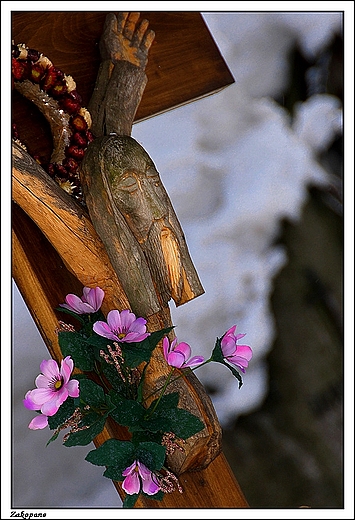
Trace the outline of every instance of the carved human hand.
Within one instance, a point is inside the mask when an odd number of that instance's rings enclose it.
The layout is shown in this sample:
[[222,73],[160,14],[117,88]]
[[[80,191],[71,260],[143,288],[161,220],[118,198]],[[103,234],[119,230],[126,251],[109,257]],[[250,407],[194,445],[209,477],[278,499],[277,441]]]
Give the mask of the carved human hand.
[[109,13],[106,18],[103,33],[100,42],[100,51],[102,60],[109,60],[115,64],[120,61],[127,61],[141,68],[145,68],[148,58],[148,53],[155,36],[154,31],[148,29],[149,22],[145,19],[137,26],[140,14],[139,12],[134,12],[130,13],[124,12],[115,13]]

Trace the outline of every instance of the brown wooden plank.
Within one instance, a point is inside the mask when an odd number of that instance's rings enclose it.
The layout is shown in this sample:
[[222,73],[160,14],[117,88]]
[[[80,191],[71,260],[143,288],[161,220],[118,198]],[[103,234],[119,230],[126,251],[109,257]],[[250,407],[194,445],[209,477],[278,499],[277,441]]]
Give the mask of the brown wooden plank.
[[[146,71],[148,80],[141,103],[136,114],[136,122],[215,92],[235,82],[200,13],[196,12],[170,12],[152,11],[141,13],[141,19],[145,18],[149,20],[150,28],[155,31],[156,36],[149,53],[149,59]],[[93,90],[100,61],[98,44],[107,12],[45,11],[12,11],[12,38],[16,44],[22,43],[43,53],[62,71],[73,76],[77,84],[77,89],[83,99],[83,105],[87,106]],[[32,154],[37,154],[49,159],[52,143],[48,123],[33,105],[16,92],[13,92],[12,107],[13,121],[17,124],[21,138]]]
[[[68,268],[68,264],[63,260],[47,238],[17,203],[13,203],[12,214],[13,237],[12,256],[13,276],[52,357],[59,362],[62,357],[55,330],[62,315],[55,309],[69,291],[80,294],[82,285]],[[161,503],[141,496],[135,507],[140,508],[247,508],[248,504],[236,480],[223,455],[219,454],[204,470],[181,473],[179,479],[184,491],[181,495],[178,491],[166,495]],[[94,440],[97,447],[110,437],[127,439],[127,432],[122,427],[108,423],[104,431]],[[198,389],[187,381],[190,386],[186,396],[191,395],[198,403]],[[119,483],[115,482],[115,486],[122,499],[124,494]],[[14,188],[15,201],[19,190]],[[65,321],[71,321],[70,317],[66,315]],[[62,240],[58,237],[56,244]],[[40,212],[41,208],[35,209]]]

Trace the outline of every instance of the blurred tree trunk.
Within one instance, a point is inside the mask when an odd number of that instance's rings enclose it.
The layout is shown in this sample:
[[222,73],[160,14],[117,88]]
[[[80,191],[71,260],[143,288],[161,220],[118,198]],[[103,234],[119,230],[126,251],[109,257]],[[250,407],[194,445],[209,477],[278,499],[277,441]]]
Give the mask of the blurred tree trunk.
[[274,314],[277,338],[267,359],[269,366],[269,393],[263,407],[250,415],[239,418],[234,428],[223,433],[225,454],[252,508],[297,508],[304,505],[313,508],[343,508],[343,502],[343,322],[342,318],[343,248],[343,217],[333,209],[340,208],[340,204],[325,191],[310,189],[310,196],[304,207],[301,221],[296,224],[284,222],[280,242],[286,247],[289,261],[275,279],[271,302]]

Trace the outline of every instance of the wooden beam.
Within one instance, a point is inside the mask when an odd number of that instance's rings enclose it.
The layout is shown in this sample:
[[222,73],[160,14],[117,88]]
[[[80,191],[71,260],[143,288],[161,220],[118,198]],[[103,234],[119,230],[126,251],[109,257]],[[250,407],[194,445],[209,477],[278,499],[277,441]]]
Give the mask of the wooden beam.
[[[141,19],[147,18],[156,36],[149,53],[149,59],[146,69],[148,81],[135,118],[135,123],[218,91],[234,82],[234,78],[229,70],[200,13],[196,12],[175,12],[153,11],[141,13]],[[100,55],[98,45],[107,12],[65,11],[56,12],[40,11],[12,11],[12,38],[16,44],[22,43],[43,53],[62,71],[74,77],[77,84],[77,89],[83,99],[83,106],[87,106],[93,91],[100,62]],[[43,115],[17,92],[13,92],[12,115],[13,122],[17,125],[22,140],[26,145],[32,155],[39,155],[49,159],[53,146],[49,126]]]

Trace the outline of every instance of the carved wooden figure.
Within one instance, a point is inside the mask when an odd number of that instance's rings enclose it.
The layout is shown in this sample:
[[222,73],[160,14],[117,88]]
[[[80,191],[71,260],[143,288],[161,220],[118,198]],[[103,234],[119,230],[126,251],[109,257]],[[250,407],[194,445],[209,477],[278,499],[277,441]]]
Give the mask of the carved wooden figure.
[[[23,148],[13,143],[13,200],[19,206],[14,209],[13,254],[14,276],[54,359],[60,360],[61,355],[54,330],[56,319],[53,311],[63,290],[79,280],[83,285],[94,287],[98,285],[106,291],[102,308],[105,313],[111,308],[131,308],[135,313],[146,317],[151,331],[172,325],[168,304],[171,297],[178,306],[203,293],[203,289],[191,260],[181,227],[152,160],[144,149],[130,136],[135,115],[147,81],[145,73],[149,52],[155,33],[149,29],[147,19],[138,24],[139,13],[111,13],[107,15],[100,43],[101,63],[89,108],[95,140],[89,144],[80,171],[80,178],[83,186],[85,205],[80,206],[53,182]],[[187,492],[177,497],[168,494],[160,504],[140,498],[135,507],[247,507],[246,501],[221,452],[221,429],[211,402],[195,375],[190,373],[172,384],[171,391],[179,391],[180,403],[203,421],[206,428],[186,441],[184,454],[178,452],[167,461],[174,472],[183,474],[182,486]],[[63,280],[52,280],[33,262],[26,239],[29,234],[38,242],[38,259],[41,255],[43,238],[49,242],[43,250],[44,257],[49,254],[62,270]],[[146,376],[148,393],[165,381],[169,369],[159,347],[154,351]],[[50,122],[54,145],[52,158],[60,156],[64,140],[57,137],[65,135],[66,123],[55,105],[41,110]],[[97,447],[108,438],[126,438],[126,433],[113,424],[107,424],[104,431],[94,440]],[[18,89],[33,102],[41,104],[35,90],[27,85]],[[231,495],[225,496],[225,487],[229,488]],[[115,483],[118,491],[122,495],[122,489]],[[192,469],[199,473],[185,473]]]
[[[144,314],[149,315],[154,306],[154,295],[148,282],[152,280],[160,306],[166,306],[172,297],[178,306],[203,293],[203,289],[191,260],[183,232],[172,205],[153,162],[147,153],[130,135],[134,119],[146,82],[145,70],[150,46],[155,35],[148,27],[148,23],[145,19],[135,28],[139,13],[120,13],[116,15],[112,13],[107,16],[100,46],[102,60],[93,96],[89,104],[96,139],[89,147],[82,165],[82,180],[86,202],[92,220],[129,295],[137,291],[142,291],[142,300],[152,299],[151,308],[144,309]],[[146,263],[151,275],[144,273],[145,284],[139,284],[138,276],[146,269]],[[126,224],[139,245],[129,241]],[[127,274],[127,253],[131,255],[130,270]],[[121,243],[120,252],[117,256],[116,236]],[[140,245],[144,259],[139,252]],[[138,259],[135,267],[133,259]],[[136,311],[142,311],[141,305]],[[111,241],[114,235],[115,244]]]

